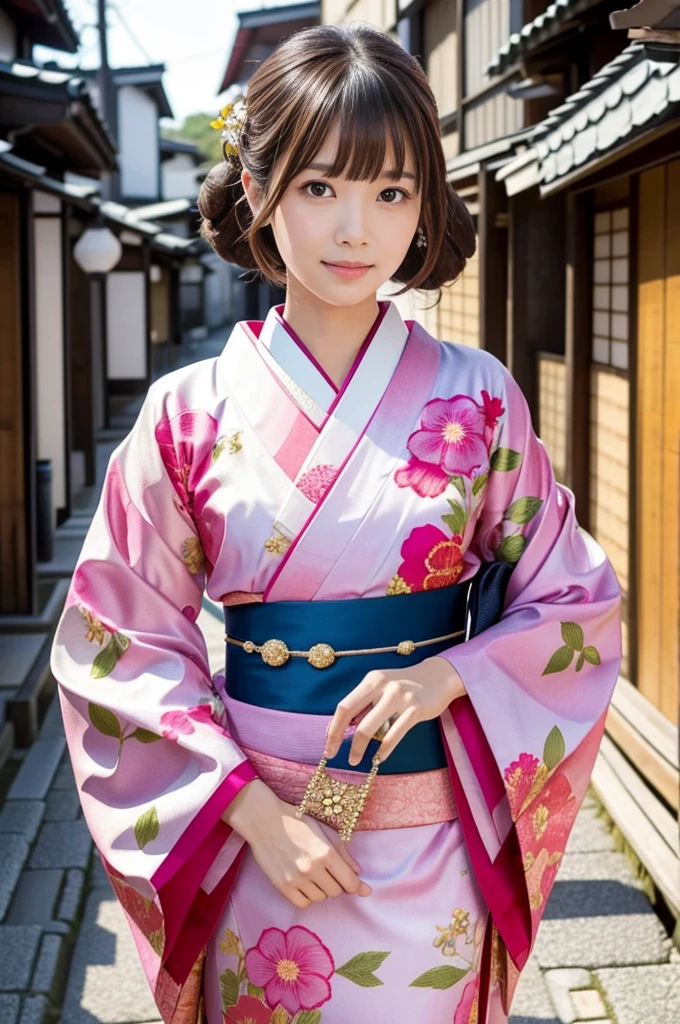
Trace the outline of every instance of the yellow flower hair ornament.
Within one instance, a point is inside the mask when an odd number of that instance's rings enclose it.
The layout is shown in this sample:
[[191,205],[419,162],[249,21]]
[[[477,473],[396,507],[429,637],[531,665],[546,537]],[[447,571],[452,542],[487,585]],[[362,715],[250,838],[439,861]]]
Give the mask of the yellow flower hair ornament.
[[239,96],[232,102],[226,105],[221,111],[219,116],[210,122],[211,128],[221,131],[223,142],[223,151],[226,158],[230,157],[239,158],[239,136],[246,119],[246,110],[245,97]]

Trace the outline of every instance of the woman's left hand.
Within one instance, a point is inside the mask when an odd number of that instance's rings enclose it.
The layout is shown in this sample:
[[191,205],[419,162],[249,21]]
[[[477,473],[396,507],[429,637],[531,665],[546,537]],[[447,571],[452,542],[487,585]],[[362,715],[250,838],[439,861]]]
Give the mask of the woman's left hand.
[[[368,673],[354,690],[339,702],[329,726],[325,751],[329,759],[335,756],[343,740],[345,730],[354,721],[360,721],[356,728],[348,758],[350,764],[359,764],[372,737],[389,718],[396,718],[382,740],[378,757],[382,763],[410,728],[420,722],[438,717],[452,701],[466,693],[462,678],[445,658],[433,656],[416,665],[404,669],[374,670]],[[362,717],[366,708],[372,708]]]

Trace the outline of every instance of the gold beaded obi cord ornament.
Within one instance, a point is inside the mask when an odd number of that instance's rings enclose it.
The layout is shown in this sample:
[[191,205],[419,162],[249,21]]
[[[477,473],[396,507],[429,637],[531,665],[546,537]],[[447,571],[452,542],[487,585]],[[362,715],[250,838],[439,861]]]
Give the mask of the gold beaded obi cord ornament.
[[[228,697],[245,704],[295,713],[291,719],[302,714],[331,716],[342,699],[373,669],[404,668],[446,649],[464,637],[467,588],[467,584],[409,595],[328,601],[255,603],[225,607],[226,645],[226,690]],[[391,719],[374,735],[359,765],[348,764],[351,736],[344,740],[337,754],[330,760],[323,756],[316,766],[297,811],[299,817],[305,812],[336,828],[345,842],[349,840],[380,765],[379,745],[392,723]],[[382,765],[383,773],[394,774],[429,771],[448,767],[438,720],[419,722],[406,733]],[[356,783],[341,781],[328,773],[334,768],[366,775]]]

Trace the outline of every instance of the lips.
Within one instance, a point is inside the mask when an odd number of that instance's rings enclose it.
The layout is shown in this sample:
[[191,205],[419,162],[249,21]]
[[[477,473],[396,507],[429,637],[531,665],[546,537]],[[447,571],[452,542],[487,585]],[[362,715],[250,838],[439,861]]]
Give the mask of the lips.
[[341,267],[351,269],[357,269],[366,268],[372,265],[361,263],[324,261],[328,265]]

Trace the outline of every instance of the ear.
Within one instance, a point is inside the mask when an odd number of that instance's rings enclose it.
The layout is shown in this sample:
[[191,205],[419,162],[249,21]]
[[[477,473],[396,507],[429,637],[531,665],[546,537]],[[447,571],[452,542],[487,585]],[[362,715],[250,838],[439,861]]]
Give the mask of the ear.
[[254,216],[256,215],[261,205],[259,189],[250,172],[247,168],[243,167],[241,174],[241,182],[249,205]]

